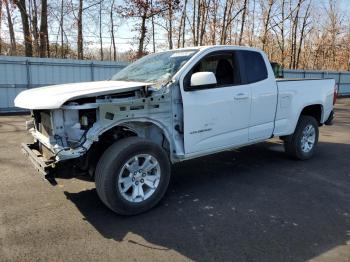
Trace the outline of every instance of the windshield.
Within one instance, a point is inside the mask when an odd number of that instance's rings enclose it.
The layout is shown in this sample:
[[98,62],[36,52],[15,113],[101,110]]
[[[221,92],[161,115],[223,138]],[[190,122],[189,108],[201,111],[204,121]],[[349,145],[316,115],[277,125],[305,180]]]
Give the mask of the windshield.
[[170,51],[152,54],[144,57],[131,64],[114,75],[110,80],[131,81],[146,82],[153,83],[157,85],[168,82],[183,65],[198,51],[196,50],[178,50],[176,51]]

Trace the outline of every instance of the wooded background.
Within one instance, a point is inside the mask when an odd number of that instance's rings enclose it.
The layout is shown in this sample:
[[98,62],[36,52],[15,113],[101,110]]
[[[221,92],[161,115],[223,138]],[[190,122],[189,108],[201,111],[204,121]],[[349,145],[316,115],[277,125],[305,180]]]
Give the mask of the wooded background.
[[130,61],[152,52],[183,47],[220,44],[244,45],[262,48],[268,55],[270,60],[282,64],[284,68],[297,69],[330,70],[343,70],[350,71],[350,31],[349,0],[175,0],[34,0],[0,0],[0,54],[17,56],[89,59],[123,61]]

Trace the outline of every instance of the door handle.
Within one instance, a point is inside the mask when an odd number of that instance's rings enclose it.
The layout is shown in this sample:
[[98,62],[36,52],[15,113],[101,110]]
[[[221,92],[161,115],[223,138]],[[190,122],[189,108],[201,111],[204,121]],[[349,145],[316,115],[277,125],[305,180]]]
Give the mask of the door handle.
[[234,96],[235,101],[236,100],[239,100],[248,99],[249,95],[248,97],[248,94],[244,93],[238,93],[238,94]]

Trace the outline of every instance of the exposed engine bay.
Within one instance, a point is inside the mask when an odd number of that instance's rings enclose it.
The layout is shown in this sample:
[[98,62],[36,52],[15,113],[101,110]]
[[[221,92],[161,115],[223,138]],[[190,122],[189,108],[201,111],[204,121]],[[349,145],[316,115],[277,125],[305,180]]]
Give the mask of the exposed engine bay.
[[[59,109],[43,110],[32,109],[32,120],[27,122],[27,128],[35,138],[35,144],[31,146],[31,150],[35,149],[43,158],[44,162],[51,167],[55,167],[60,162],[72,159],[79,168],[92,174],[98,159],[104,150],[116,140],[129,136],[136,136],[148,138],[159,144],[169,152],[184,152],[181,148],[170,143],[170,137],[175,133],[168,127],[175,127],[177,133],[181,133],[182,125],[180,106],[175,103],[171,103],[172,90],[169,86],[158,90],[151,90],[146,87],[141,87],[137,90],[95,97],[89,97],[76,99],[66,102]],[[178,140],[183,139],[177,134]]]

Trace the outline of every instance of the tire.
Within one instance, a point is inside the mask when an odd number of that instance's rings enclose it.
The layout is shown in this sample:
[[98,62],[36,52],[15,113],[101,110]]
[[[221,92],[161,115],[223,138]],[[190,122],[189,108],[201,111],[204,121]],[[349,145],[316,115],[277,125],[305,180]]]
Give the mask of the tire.
[[103,203],[113,211],[122,215],[135,215],[146,211],[152,208],[161,200],[165,193],[169,183],[171,170],[170,169],[170,163],[166,152],[158,145],[150,141],[136,137],[129,137],[116,142],[109,147],[102,155],[97,165],[95,175],[95,181],[97,193]]
[[[294,133],[291,135],[284,137],[284,144],[285,152],[294,158],[300,160],[306,160],[311,158],[314,154],[317,146],[319,135],[318,123],[316,119],[310,116],[302,115],[299,120]],[[305,141],[314,141],[312,142],[307,142]]]

